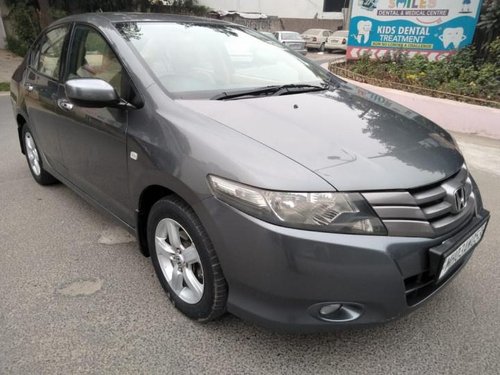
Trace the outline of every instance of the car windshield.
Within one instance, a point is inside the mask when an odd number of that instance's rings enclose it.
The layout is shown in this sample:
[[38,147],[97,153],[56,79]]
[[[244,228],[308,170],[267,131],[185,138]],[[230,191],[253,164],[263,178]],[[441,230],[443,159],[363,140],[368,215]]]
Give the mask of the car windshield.
[[329,79],[327,73],[307,60],[299,57],[276,41],[270,39],[255,31],[238,26],[204,23],[148,22],[116,23],[117,28],[126,40],[131,44],[145,64],[155,76],[159,84],[174,98],[204,99],[219,94],[248,89],[279,85],[302,84],[318,85]]

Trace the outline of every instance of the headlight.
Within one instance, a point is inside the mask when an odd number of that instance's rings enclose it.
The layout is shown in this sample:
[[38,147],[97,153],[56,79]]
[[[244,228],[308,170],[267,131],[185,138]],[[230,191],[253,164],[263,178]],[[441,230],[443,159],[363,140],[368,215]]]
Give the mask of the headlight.
[[290,192],[269,191],[238,183],[214,176],[208,176],[209,184],[216,198],[248,214],[269,222],[279,225],[309,230],[341,233],[386,235],[387,231],[382,223],[362,196],[358,193],[344,193],[336,192],[314,193]]

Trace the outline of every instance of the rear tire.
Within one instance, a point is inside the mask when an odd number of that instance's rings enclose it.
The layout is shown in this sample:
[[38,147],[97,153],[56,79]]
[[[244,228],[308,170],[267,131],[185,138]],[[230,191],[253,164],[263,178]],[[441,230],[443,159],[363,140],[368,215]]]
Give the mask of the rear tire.
[[36,144],[35,140],[31,131],[28,125],[24,123],[22,130],[22,138],[26,157],[30,171],[33,177],[38,184],[43,185],[49,185],[53,184],[58,183],[58,180],[49,173],[43,168],[42,155],[41,151]]
[[218,259],[212,244],[200,221],[191,207],[179,198],[174,196],[169,196],[160,200],[153,205],[149,214],[147,227],[148,239],[148,245],[155,271],[168,297],[177,309],[190,318],[202,322],[206,322],[216,319],[225,313],[228,291],[227,285]]

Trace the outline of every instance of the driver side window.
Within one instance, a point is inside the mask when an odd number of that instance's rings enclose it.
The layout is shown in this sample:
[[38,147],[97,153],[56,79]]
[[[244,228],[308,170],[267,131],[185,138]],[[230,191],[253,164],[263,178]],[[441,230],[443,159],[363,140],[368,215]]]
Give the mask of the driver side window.
[[68,26],[59,27],[49,31],[43,36],[38,44],[34,49],[31,55],[30,66],[37,71],[42,74],[53,79],[58,80],[60,71],[62,53],[64,44],[68,31]]
[[117,57],[104,38],[95,30],[89,27],[83,26],[76,26],[74,34],[73,43],[71,47],[69,62],[69,71],[67,79],[78,78],[96,78],[104,80],[114,87],[120,97],[123,97],[125,93],[125,86],[127,82],[126,74]]

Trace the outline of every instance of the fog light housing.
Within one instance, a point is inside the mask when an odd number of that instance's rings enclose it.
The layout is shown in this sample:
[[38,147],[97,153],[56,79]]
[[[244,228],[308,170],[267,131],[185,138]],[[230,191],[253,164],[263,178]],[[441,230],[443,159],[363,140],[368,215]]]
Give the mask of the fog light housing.
[[328,305],[322,306],[319,311],[319,314],[326,317],[331,315],[338,311],[342,306],[341,304],[330,304]]
[[311,315],[320,320],[333,323],[341,323],[353,321],[357,319],[362,315],[363,311],[363,306],[359,304],[355,303],[326,302],[325,302],[310,306],[308,310]]

